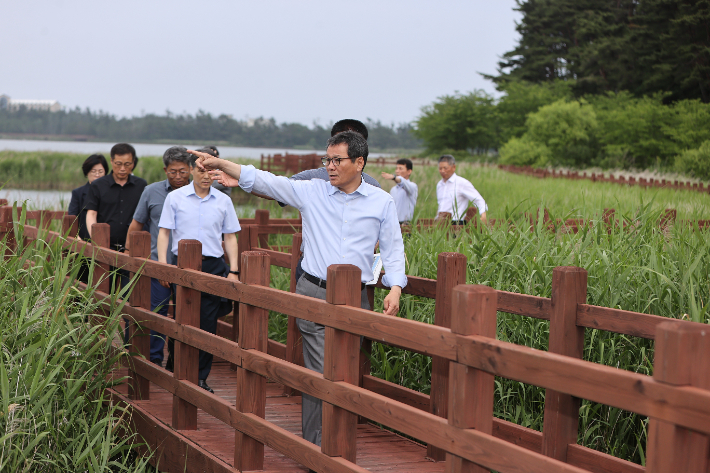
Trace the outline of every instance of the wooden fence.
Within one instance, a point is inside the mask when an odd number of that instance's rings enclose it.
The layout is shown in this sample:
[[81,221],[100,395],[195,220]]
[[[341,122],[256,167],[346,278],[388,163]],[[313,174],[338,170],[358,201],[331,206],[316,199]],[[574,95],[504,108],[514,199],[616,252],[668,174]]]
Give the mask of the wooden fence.
[[[403,292],[436,299],[435,326],[359,309],[360,271],[352,265],[332,265],[328,270],[328,301],[321,301],[268,287],[271,264],[295,261],[295,254],[276,255],[277,251],[241,247],[241,284],[199,272],[201,245],[196,241],[180,241],[177,268],[149,260],[150,236],[145,231],[131,234],[131,255],[108,250],[109,225],[95,224],[93,245],[75,240],[76,224],[73,217],[63,216],[64,234],[24,225],[24,238],[61,239],[66,248],[92,256],[100,268],[94,275],[101,291],[96,296],[109,306],[105,275],[109,264],[141,275],[123,312],[140,326],[131,342],[131,398],[135,401],[149,397],[148,384],[154,383],[173,393],[173,429],[195,429],[197,408],[235,428],[235,468],[240,471],[262,470],[264,444],[317,471],[365,473],[355,462],[355,426],[359,415],[426,442],[435,458],[444,453],[448,471],[553,472],[673,472],[706,473],[710,470],[710,329],[705,325],[586,304],[587,272],[579,267],[554,268],[551,299],[499,291],[483,286],[465,285],[465,256],[446,252],[438,256],[437,280],[412,277]],[[577,444],[580,398],[650,417],[646,469]],[[434,357],[432,392],[426,404],[427,396],[362,374],[359,349],[360,336]],[[269,310],[326,325],[325,371],[322,375],[270,354],[267,330]],[[265,421],[265,378],[324,400],[323,444],[320,448]],[[650,377],[582,360],[585,327],[655,340],[654,376]],[[493,417],[494,375],[546,388],[543,433],[535,431]],[[549,351],[545,352],[496,340],[497,311],[550,320]],[[200,290],[239,302],[237,340],[229,340],[200,331],[198,306]],[[237,366],[236,405],[197,387],[197,349],[205,350]],[[178,285],[175,321],[149,311],[151,276]],[[171,374],[147,361],[150,328],[176,339],[175,372]],[[0,208],[0,235],[12,240],[14,216],[10,207]],[[246,225],[248,241],[262,242],[268,225]],[[155,443],[154,433],[138,424],[140,433]],[[297,233],[293,238],[293,249],[300,245]],[[169,461],[160,464],[172,471]]]
[[590,180],[593,182],[607,182],[616,184],[633,186],[637,185],[646,188],[652,187],[691,191],[703,193],[710,193],[710,186],[705,188],[703,183],[685,181],[648,178],[636,178],[631,176],[627,179],[623,176],[616,177],[611,173],[607,176],[603,173],[592,173],[573,171],[561,171],[536,168],[528,166],[504,165],[500,164],[498,168],[509,172],[541,178],[561,178],[575,180]]

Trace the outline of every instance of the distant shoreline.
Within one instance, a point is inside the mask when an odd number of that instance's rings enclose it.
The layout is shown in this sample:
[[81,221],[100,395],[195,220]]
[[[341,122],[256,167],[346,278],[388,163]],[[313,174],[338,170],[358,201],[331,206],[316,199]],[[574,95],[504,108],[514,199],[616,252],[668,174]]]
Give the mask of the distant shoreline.
[[[35,141],[78,143],[109,143],[103,138],[87,135],[59,135],[24,133],[0,133],[0,140]],[[248,146],[225,141],[201,140],[177,140],[163,139],[149,140],[141,139],[140,144],[157,145],[193,145],[197,142],[202,142],[219,147],[227,147],[257,149],[271,150],[276,149],[304,152],[319,152],[308,147],[301,146],[285,147],[279,148],[264,146]],[[419,155],[423,149],[387,149],[371,148],[371,154],[390,155],[396,154],[405,155]],[[126,142],[133,143],[136,141],[130,140],[123,140]]]

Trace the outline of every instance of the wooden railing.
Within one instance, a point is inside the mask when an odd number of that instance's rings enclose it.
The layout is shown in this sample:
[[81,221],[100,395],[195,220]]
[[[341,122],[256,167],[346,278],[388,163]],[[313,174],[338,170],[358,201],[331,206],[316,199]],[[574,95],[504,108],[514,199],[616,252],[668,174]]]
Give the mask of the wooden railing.
[[633,176],[627,178],[623,176],[615,177],[612,172],[607,175],[604,173],[591,173],[575,171],[561,171],[536,168],[528,166],[504,165],[500,164],[498,168],[509,172],[541,178],[561,178],[575,180],[590,180],[593,182],[606,182],[616,184],[632,186],[640,186],[643,188],[656,187],[677,190],[685,190],[703,193],[710,193],[710,187],[704,187],[703,183],[665,179],[666,178],[645,178],[641,177],[637,179]]
[[[317,471],[365,472],[355,464],[355,424],[359,415],[404,433],[446,453],[447,471],[556,472],[638,472],[645,468],[577,445],[579,402],[583,398],[650,417],[646,456],[648,472],[708,472],[710,443],[710,332],[707,325],[600,307],[586,305],[586,270],[573,267],[554,268],[552,298],[535,297],[464,284],[466,259],[462,254],[441,253],[436,281],[412,277],[404,292],[436,299],[435,326],[355,308],[359,303],[359,269],[349,265],[332,265],[328,271],[328,298],[325,302],[268,287],[271,252],[246,250],[241,253],[241,284],[199,272],[200,244],[194,241],[180,241],[178,268],[149,260],[149,235],[143,231],[131,234],[131,256],[108,250],[109,225],[95,224],[93,246],[37,227],[24,226],[25,238],[61,239],[66,248],[93,256],[105,273],[107,266],[122,267],[141,276],[124,310],[141,328],[132,339],[132,391],[132,399],[147,399],[149,381],[173,393],[173,429],[193,429],[198,408],[235,428],[235,468],[241,471],[262,469],[264,444]],[[385,384],[398,400],[359,385],[359,336],[434,357],[439,374],[432,378],[431,404],[440,403],[434,413],[401,401],[419,397],[395,385]],[[325,372],[321,375],[268,354],[267,325],[268,310],[326,325]],[[324,400],[323,445],[321,449],[264,420],[265,378]],[[654,377],[647,376],[581,360],[585,327],[655,339]],[[499,376],[547,389],[542,434],[493,417],[493,376]],[[200,291],[239,301],[239,340],[229,340],[201,331],[193,308]],[[495,340],[497,310],[551,321],[548,353]],[[196,386],[198,348],[232,362],[237,368],[236,406]],[[149,277],[166,280],[178,286],[176,320],[149,312]],[[148,362],[148,329],[156,330],[176,340],[174,375]],[[0,209],[0,233],[11,230],[13,215],[9,207]],[[68,235],[76,234],[72,217],[64,217],[63,226]],[[106,305],[111,304],[107,294],[97,295]]]

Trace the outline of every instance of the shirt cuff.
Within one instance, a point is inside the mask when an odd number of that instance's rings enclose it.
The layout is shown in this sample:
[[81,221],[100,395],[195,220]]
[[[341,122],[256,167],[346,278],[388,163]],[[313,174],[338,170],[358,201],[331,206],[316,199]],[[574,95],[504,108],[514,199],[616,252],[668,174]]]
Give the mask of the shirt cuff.
[[256,168],[252,165],[242,165],[241,170],[239,182],[239,187],[243,189],[246,192],[251,193],[255,182],[256,172]]
[[388,287],[391,287],[395,285],[404,288],[407,284],[407,276],[403,273],[385,273],[382,279],[382,284]]

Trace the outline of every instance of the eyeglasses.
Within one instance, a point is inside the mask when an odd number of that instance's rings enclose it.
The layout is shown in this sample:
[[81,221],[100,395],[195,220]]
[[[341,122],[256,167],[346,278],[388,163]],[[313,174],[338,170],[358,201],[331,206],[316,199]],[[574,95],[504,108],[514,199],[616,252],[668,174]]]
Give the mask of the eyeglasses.
[[96,175],[104,175],[105,173],[104,169],[99,169],[95,170],[91,170],[90,169],[89,174]]
[[169,177],[174,177],[179,174],[182,177],[184,177],[190,174],[190,172],[186,170],[182,170],[178,172],[178,171],[173,170],[171,171],[167,171],[167,175],[171,176]]
[[133,166],[135,164],[132,162],[112,162],[112,166],[115,168],[129,168]]
[[321,159],[323,166],[329,166],[331,162],[337,167],[341,164],[342,160],[347,159],[352,159],[350,158],[334,158],[322,157]]

